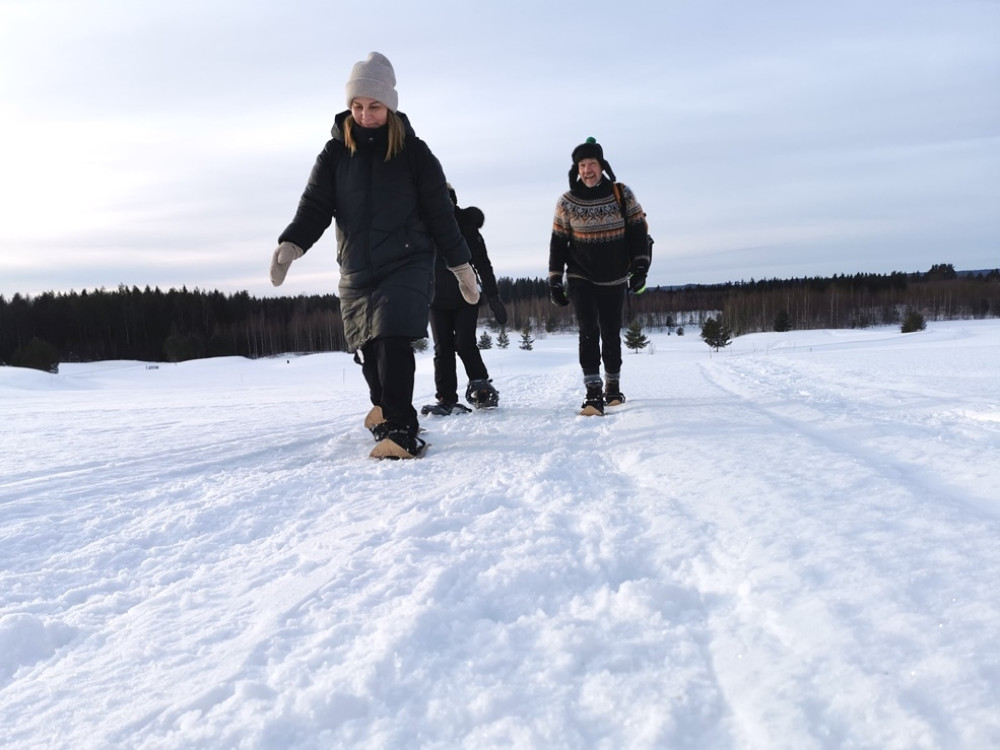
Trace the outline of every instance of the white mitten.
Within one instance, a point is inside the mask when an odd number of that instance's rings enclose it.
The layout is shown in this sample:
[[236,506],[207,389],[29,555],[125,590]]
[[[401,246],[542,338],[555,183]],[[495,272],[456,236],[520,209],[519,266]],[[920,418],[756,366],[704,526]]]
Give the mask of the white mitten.
[[281,285],[285,279],[288,269],[293,261],[301,257],[305,252],[295,244],[286,241],[280,244],[273,254],[270,269],[270,279],[273,285],[277,287]]
[[475,271],[469,263],[465,263],[455,267],[449,267],[449,269],[455,276],[458,282],[459,288],[462,295],[466,302],[470,304],[478,304],[480,295],[478,287],[478,280]]

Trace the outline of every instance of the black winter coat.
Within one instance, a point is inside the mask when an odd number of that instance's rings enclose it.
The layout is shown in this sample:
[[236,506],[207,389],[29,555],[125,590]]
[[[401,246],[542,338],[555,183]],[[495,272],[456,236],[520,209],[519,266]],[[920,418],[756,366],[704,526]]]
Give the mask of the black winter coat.
[[[485,221],[484,213],[477,207],[460,208],[456,206],[454,212],[458,225],[471,253],[471,262],[479,277],[482,293],[480,301],[498,296],[497,283],[484,240],[480,231]],[[435,266],[435,288],[432,307],[436,309],[453,310],[469,305],[461,295],[457,280],[443,257],[439,256]]]
[[415,339],[427,337],[428,310],[432,295],[436,249],[450,267],[470,261],[471,256],[457,224],[442,167],[425,143],[416,136],[404,114],[400,114],[406,129],[405,148],[389,162],[385,161],[389,126],[371,129],[353,127],[358,150],[352,156],[344,144],[343,125],[350,113],[346,111],[336,116],[331,138],[317,158],[293,220],[279,237],[279,242],[290,241],[307,252],[336,219],[337,259],[341,273],[339,292],[344,330],[349,349],[354,351],[375,338],[399,336]]

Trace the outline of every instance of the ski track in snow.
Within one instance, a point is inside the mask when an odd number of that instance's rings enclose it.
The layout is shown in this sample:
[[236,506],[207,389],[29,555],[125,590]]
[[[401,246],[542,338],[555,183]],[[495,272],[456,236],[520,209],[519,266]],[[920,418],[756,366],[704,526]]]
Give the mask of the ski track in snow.
[[[421,461],[377,462],[366,458],[372,440],[361,424],[367,405],[360,370],[343,354],[256,361],[211,360],[147,369],[139,363],[65,364],[59,377],[0,369],[3,424],[0,551],[0,742],[9,747],[138,748],[516,747],[575,748],[982,748],[1000,746],[1000,649],[994,644],[1000,609],[994,583],[1000,570],[1000,324],[989,322],[939,324],[914,337],[883,330],[756,334],[715,355],[697,338],[651,334],[654,352],[626,353],[622,385],[630,400],[601,419],[573,416],[582,396],[574,335],[541,337],[533,350],[484,353],[502,400],[499,409],[421,421],[431,448]],[[417,404],[433,400],[430,352],[418,356]]]

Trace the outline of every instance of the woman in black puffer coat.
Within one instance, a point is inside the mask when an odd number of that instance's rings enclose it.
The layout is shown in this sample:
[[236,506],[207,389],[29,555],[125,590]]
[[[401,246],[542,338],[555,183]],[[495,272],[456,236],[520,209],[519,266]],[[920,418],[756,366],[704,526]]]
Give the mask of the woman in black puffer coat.
[[335,219],[337,238],[337,258],[341,273],[339,291],[346,341],[361,362],[373,406],[365,421],[378,442],[372,456],[411,458],[422,450],[416,413],[412,404],[415,362],[411,341],[427,336],[428,310],[432,298],[435,252],[441,253],[469,303],[478,302],[478,290],[468,248],[455,219],[442,168],[425,143],[416,136],[404,114],[398,113],[394,71],[387,58],[375,52],[355,65],[346,87],[349,110],[336,116],[331,138],[318,156],[292,222],[279,237],[279,245],[272,256],[271,279],[276,286],[283,282],[290,263],[308,251]]

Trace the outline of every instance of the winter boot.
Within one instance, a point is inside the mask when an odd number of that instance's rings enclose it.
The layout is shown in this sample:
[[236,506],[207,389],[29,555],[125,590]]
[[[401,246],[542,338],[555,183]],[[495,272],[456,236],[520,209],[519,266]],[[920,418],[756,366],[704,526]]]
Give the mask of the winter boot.
[[620,389],[620,381],[616,378],[607,378],[604,394],[605,402],[606,406],[618,406],[625,402],[626,398]]
[[587,384],[587,395],[579,413],[582,416],[603,416],[605,403],[601,381],[596,382]]
[[466,400],[476,408],[492,408],[498,406],[499,395],[498,391],[491,385],[491,381],[487,379],[474,379],[469,382],[466,393]]
[[415,458],[421,455],[427,443],[416,435],[416,428],[402,426],[387,422],[383,422],[372,430],[378,442],[370,453],[370,457],[382,459],[406,459]]
[[444,416],[472,412],[469,408],[456,402],[439,401],[435,404],[428,404],[421,407],[421,414],[426,415],[430,414],[440,416]]

